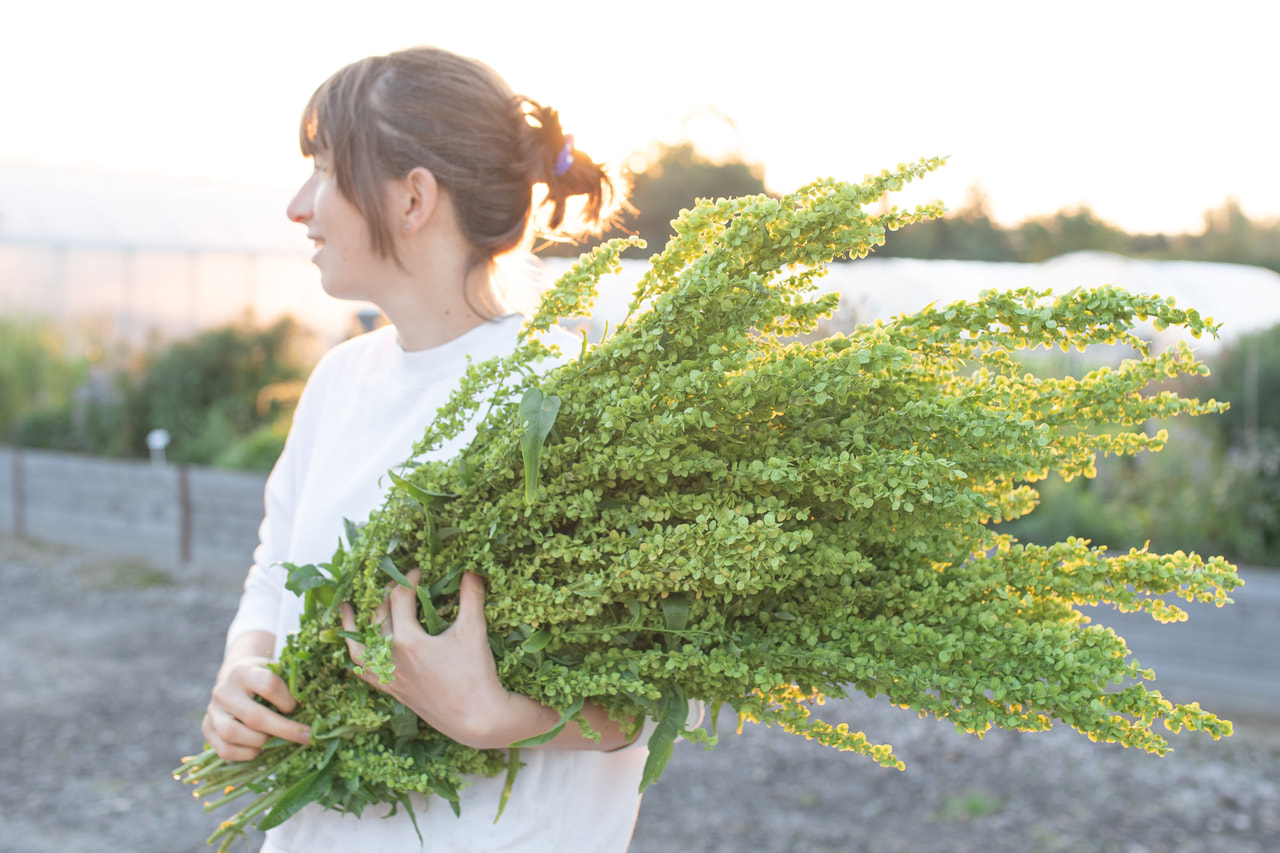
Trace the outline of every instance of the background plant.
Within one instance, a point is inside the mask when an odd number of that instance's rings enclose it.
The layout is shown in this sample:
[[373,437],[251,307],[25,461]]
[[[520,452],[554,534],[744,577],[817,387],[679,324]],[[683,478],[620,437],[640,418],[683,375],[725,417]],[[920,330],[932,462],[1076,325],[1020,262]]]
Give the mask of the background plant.
[[263,328],[247,320],[201,333],[191,338],[152,347],[145,354],[74,374],[84,378],[76,394],[49,395],[29,406],[10,430],[11,441],[26,446],[83,452],[109,456],[140,457],[148,455],[146,436],[152,429],[165,428],[172,438],[168,453],[170,461],[269,470],[282,447],[293,409],[309,366],[301,361],[299,344],[305,333],[290,317]]
[[74,391],[85,374],[87,365],[84,359],[69,354],[67,343],[51,325],[26,318],[0,318],[0,436],[4,435],[25,413],[40,407],[60,407],[69,405]]
[[1241,336],[1210,359],[1211,375],[1182,380],[1182,386],[1203,397],[1231,401],[1231,408],[1189,424],[1167,424],[1175,438],[1168,451],[1152,457],[1099,460],[1097,478],[1067,482],[1053,476],[1041,488],[1041,506],[1036,513],[1001,528],[1028,541],[1050,543],[1072,533],[1113,548],[1143,547],[1148,541],[1153,548],[1192,548],[1260,566],[1280,566],[1280,326]]

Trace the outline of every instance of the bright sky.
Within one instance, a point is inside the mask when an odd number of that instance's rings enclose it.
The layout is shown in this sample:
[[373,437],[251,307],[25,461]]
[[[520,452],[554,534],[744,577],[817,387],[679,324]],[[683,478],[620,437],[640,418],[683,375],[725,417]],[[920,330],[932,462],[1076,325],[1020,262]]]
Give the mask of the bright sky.
[[818,175],[852,178],[923,155],[949,154],[952,162],[922,185],[922,195],[958,207],[974,182],[986,189],[997,217],[1005,223],[1083,203],[1129,230],[1199,231],[1203,212],[1234,195],[1251,217],[1280,216],[1280,157],[1276,156],[1275,34],[1280,31],[1280,4],[1250,0],[1135,2],[874,2],[648,0],[634,4],[463,0],[277,2],[242,0],[196,3],[93,0],[67,3],[14,2],[0,18],[0,161],[77,166],[278,186],[282,192],[307,174],[296,145],[298,114],[312,90],[338,67],[366,55],[426,42],[479,57],[503,73],[516,89],[558,108],[579,147],[597,157],[621,158],[657,137],[676,138],[687,116],[711,109],[734,119],[742,153],[765,164],[769,187],[785,192]]

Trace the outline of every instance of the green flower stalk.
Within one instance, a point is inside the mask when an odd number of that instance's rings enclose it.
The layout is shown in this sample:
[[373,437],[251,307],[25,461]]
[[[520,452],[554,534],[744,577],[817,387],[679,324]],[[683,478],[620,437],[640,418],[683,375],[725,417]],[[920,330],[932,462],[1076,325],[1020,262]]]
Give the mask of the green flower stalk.
[[[825,265],[839,257],[864,257],[893,229],[942,214],[937,204],[868,214],[863,208],[942,164],[934,158],[869,177],[860,185],[821,179],[785,197],[702,201],[675,221],[676,235],[639,281],[629,316],[606,337],[548,371],[539,364],[558,353],[538,338],[559,319],[588,314],[598,279],[636,239],[611,241],[590,252],[547,293],[512,355],[474,365],[401,470],[392,473],[386,502],[362,525],[352,524],[331,565],[290,567],[290,588],[305,596],[305,616],[278,663],[313,733],[313,746],[275,743],[247,766],[221,763],[209,752],[186,762],[186,780],[229,797],[246,787],[258,797],[225,824],[226,840],[253,821],[273,826],[307,803],[357,812],[372,802],[409,804],[408,793],[436,795],[456,809],[466,775],[507,773],[507,792],[518,783],[519,749],[548,740],[588,702],[633,725],[655,719],[641,789],[659,777],[679,735],[711,745],[714,733],[684,727],[693,699],[902,769],[890,747],[810,716],[815,703],[862,691],[979,735],[993,727],[1035,731],[1061,721],[1092,738],[1163,754],[1169,745],[1154,725],[1229,735],[1231,725],[1194,705],[1174,705],[1144,683],[1152,678],[1111,629],[1092,624],[1076,607],[1103,602],[1169,622],[1186,616],[1162,595],[1223,604],[1240,581],[1224,559],[1137,551],[1117,555],[1076,538],[1044,548],[1015,542],[989,525],[1031,512],[1039,499],[1033,484],[1050,474],[1093,476],[1096,455],[1159,450],[1168,436],[1140,428],[1151,420],[1220,411],[1223,405],[1150,389],[1169,378],[1207,372],[1183,344],[1154,356],[1134,330],[1143,320],[1212,335],[1217,326],[1168,300],[1105,287],[1067,292],[993,292],[812,343],[796,342],[836,308],[837,295],[811,296]],[[557,729],[506,750],[475,750],[446,739],[388,696],[353,676],[345,636],[365,644],[365,667],[393,679],[389,642],[369,620],[391,583],[416,566],[424,572],[418,591],[424,628],[436,634],[455,618],[460,577],[471,570],[487,579],[486,619],[501,681],[564,714]],[[1042,378],[1026,371],[1014,355],[1041,346],[1068,349],[1115,342],[1131,345],[1140,357],[1075,378]],[[477,420],[475,439],[458,457],[444,462],[415,461]],[[336,609],[345,600],[357,611],[357,634],[342,632]]]

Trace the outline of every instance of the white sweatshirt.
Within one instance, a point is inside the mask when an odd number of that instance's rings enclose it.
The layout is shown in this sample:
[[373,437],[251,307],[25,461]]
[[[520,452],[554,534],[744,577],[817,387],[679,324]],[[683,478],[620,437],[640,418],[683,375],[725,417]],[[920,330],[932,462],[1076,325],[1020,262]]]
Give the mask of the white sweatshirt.
[[[477,362],[513,350],[522,319],[516,315],[483,325],[444,345],[411,354],[399,348],[393,327],[385,327],[339,345],[316,366],[301,398],[286,446],[267,482],[265,517],[239,609],[228,631],[228,643],[246,630],[273,632],[278,656],[286,637],[299,623],[303,601],[285,589],[282,562],[319,563],[331,559],[346,519],[361,521],[380,505],[389,483],[386,472],[404,462],[440,406],[447,401],[466,368],[468,355]],[[504,778],[475,777],[461,793],[460,819],[439,798],[415,799],[417,821],[425,843],[421,844],[405,809],[384,820],[390,806],[366,809],[361,819],[312,805],[269,833],[263,853],[399,853],[403,851],[520,851],[524,853],[620,853],[627,848],[639,806],[639,785],[651,723],[632,746],[614,752],[531,749],[521,751],[522,767],[501,820],[494,822]],[[441,459],[454,456],[471,438],[463,434],[438,451]]]

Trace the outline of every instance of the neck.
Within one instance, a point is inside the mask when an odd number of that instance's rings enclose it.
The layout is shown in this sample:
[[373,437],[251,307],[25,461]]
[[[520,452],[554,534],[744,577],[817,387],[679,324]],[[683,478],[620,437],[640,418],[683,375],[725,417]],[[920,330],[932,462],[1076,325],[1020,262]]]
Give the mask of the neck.
[[415,276],[381,300],[379,306],[397,330],[397,339],[402,349],[409,352],[430,349],[448,342],[475,328],[491,318],[482,312],[486,306],[479,295],[489,292],[492,269],[491,264],[482,264],[468,269],[464,267],[451,269],[432,276]]

